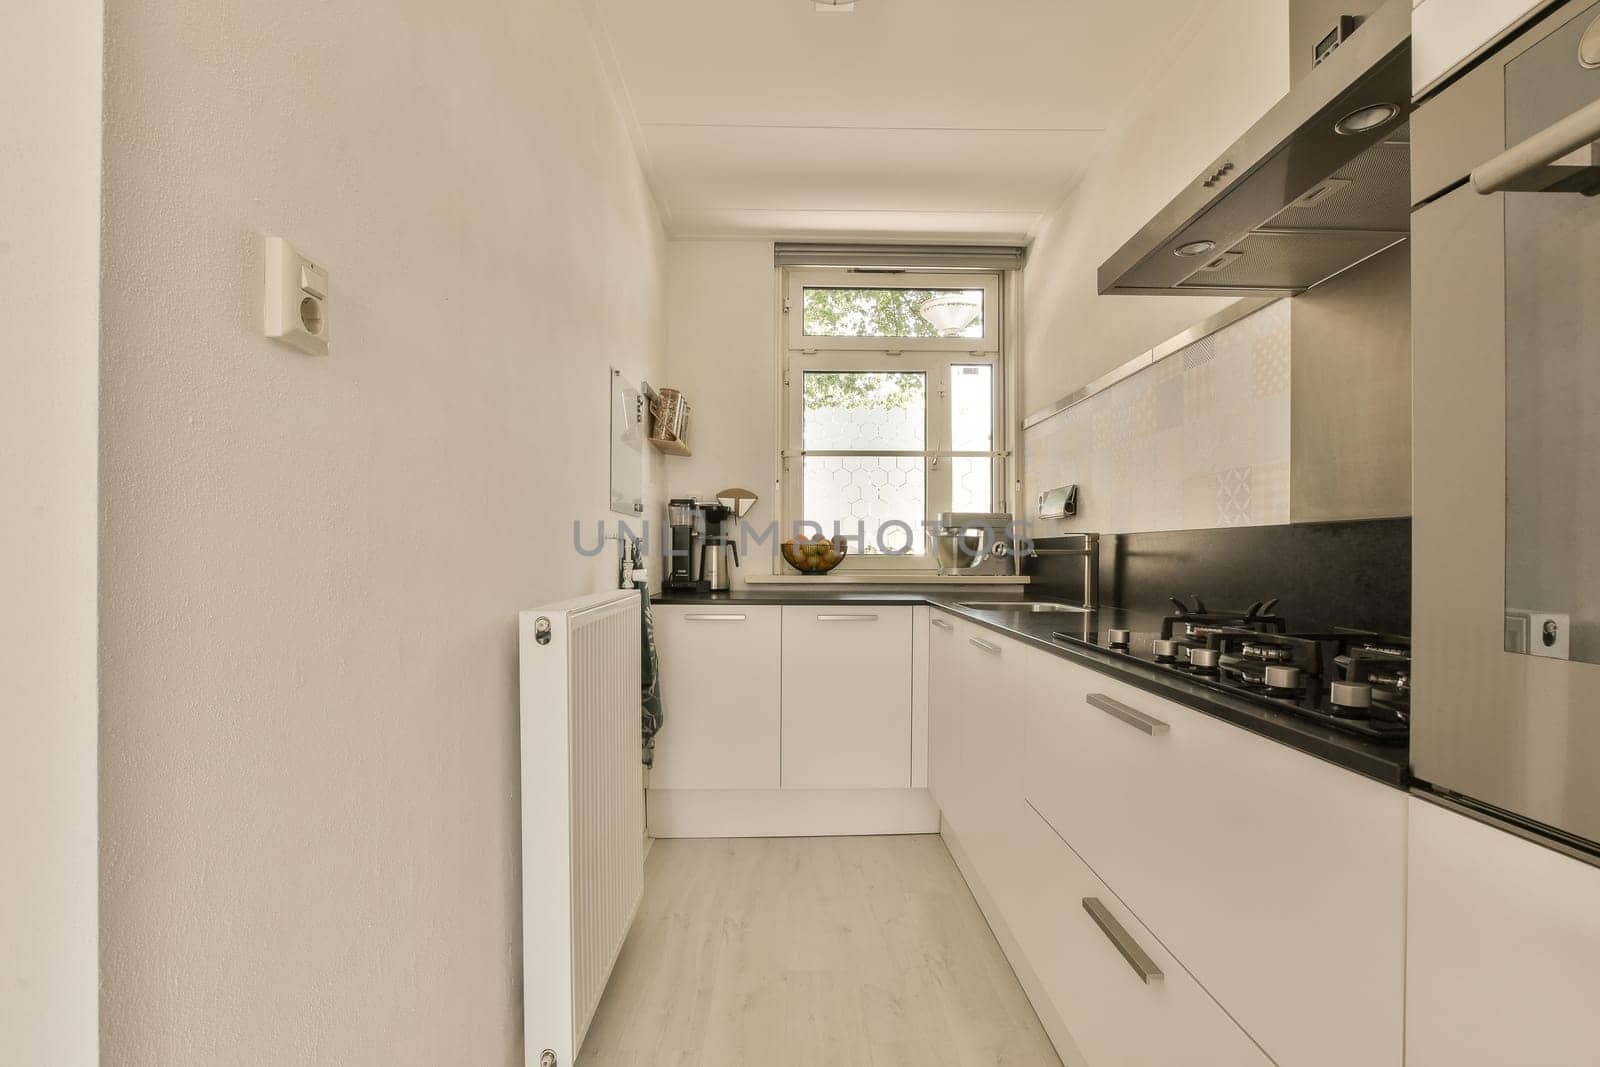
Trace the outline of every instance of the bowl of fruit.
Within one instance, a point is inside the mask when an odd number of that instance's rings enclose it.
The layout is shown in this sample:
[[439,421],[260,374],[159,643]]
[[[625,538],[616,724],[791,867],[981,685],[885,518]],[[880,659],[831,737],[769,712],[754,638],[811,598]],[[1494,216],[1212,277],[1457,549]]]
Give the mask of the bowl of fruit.
[[809,540],[802,537],[783,542],[780,547],[785,560],[800,573],[810,575],[826,574],[843,561],[847,553],[847,544],[843,538],[828,539],[820,534]]

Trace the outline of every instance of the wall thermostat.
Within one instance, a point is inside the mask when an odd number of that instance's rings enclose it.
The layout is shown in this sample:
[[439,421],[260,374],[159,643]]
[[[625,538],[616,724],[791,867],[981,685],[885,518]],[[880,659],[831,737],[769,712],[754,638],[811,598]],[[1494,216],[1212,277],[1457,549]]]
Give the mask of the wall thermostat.
[[269,237],[266,242],[265,259],[265,335],[315,355],[328,355],[328,310],[329,276],[327,270],[299,253],[289,242],[280,237]]

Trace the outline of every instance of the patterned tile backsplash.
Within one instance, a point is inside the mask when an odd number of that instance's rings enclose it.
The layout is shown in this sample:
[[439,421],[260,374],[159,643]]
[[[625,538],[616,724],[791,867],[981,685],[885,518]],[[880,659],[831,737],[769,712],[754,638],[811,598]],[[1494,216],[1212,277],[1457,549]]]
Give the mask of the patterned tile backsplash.
[[[1023,432],[1024,494],[1031,531],[1040,537],[1082,528],[1107,533],[1190,529],[1286,523],[1290,520],[1290,302],[1282,299]],[[1077,519],[1039,521],[1038,497],[1045,489],[1075,483],[1080,487]]]

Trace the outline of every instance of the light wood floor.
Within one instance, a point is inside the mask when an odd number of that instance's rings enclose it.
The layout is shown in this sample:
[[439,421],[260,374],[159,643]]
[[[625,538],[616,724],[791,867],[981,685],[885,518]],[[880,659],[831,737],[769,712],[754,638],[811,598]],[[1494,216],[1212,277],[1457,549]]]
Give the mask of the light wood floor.
[[1058,1065],[1059,1061],[977,906],[939,836],[656,841],[648,859],[644,902],[579,1058],[579,1067],[933,1067],[937,1065]]

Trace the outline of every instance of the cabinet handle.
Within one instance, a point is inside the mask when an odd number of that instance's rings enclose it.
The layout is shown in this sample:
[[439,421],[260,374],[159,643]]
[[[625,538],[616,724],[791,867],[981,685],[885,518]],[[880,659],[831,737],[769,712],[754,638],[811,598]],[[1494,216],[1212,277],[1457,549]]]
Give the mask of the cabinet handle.
[[930,624],[946,630],[953,630],[952,624],[940,618],[934,617],[930,617]]
[[1165,977],[1157,964],[1141,947],[1098,898],[1087,897],[1082,899],[1083,908],[1112,943],[1144,983],[1161,980]]
[[746,620],[747,616],[741,613],[709,614],[700,613],[696,614],[685,614],[685,619],[691,621],[722,622],[738,622]]
[[1149,735],[1155,736],[1168,733],[1170,729],[1169,724],[1146,714],[1103,694],[1088,694],[1085,700],[1088,704],[1099,709]]
[[969,640],[971,644],[986,652],[998,655],[1002,651],[999,647],[993,644],[972,636]]
[[818,614],[816,617],[818,621],[827,622],[852,622],[873,621],[879,618],[877,614]]

